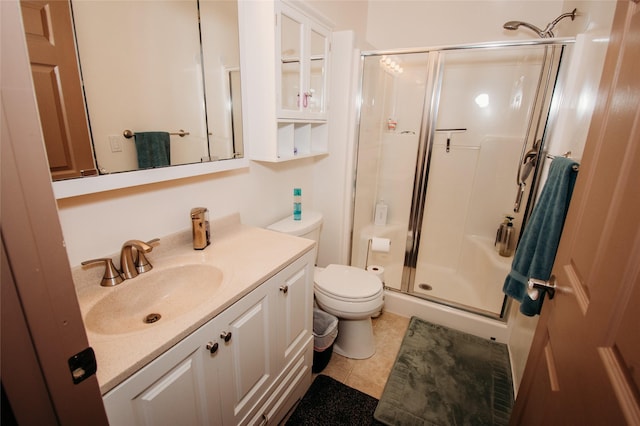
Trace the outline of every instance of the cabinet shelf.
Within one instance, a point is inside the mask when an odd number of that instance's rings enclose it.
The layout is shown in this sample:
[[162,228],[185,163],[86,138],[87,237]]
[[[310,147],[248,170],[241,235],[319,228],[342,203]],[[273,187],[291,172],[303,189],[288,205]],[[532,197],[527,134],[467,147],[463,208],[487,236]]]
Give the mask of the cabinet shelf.
[[278,123],[278,149],[277,156],[279,161],[283,161],[312,156],[326,154],[328,150],[327,143],[328,138],[327,125],[326,121],[298,121],[280,120]]

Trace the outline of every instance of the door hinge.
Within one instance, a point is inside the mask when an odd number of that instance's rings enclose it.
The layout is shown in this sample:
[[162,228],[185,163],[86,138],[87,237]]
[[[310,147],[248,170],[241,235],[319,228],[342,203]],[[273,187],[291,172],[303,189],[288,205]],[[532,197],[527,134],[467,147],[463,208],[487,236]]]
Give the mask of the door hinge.
[[68,363],[73,381],[74,384],[77,384],[96,373],[97,369],[97,364],[94,351],[90,346],[84,350],[76,354],[69,358]]

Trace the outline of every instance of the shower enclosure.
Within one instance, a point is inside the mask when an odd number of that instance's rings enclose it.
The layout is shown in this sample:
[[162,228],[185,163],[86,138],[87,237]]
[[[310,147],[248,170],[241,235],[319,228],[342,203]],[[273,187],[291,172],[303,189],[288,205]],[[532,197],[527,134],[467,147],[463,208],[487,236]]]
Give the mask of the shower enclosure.
[[[367,53],[362,55],[361,104],[357,156],[351,264],[362,267],[382,266],[386,288],[493,318],[504,318],[507,300],[501,290],[513,258],[500,255],[494,245],[497,227],[505,221],[513,220],[512,250],[532,208],[544,157],[544,144],[553,105],[553,94],[563,53],[569,41],[541,40],[537,41]],[[389,252],[372,250],[371,241],[373,237],[391,239]],[[376,205],[387,213],[375,218]]]

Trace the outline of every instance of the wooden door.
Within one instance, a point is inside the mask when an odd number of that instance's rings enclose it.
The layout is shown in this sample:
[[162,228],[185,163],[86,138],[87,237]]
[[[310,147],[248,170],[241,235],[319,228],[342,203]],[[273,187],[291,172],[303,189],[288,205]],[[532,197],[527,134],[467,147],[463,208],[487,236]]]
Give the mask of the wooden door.
[[96,174],[80,78],[75,46],[69,1],[33,1],[21,0],[21,6],[40,118],[51,173],[53,180]]
[[0,81],[0,126],[1,138],[0,173],[2,200],[0,221],[3,247],[1,310],[2,336],[1,372],[2,386],[18,424],[108,425],[96,377],[92,374],[78,384],[74,382],[80,369],[70,368],[77,359],[75,355],[87,348],[88,343],[65,248],[38,122],[38,118],[20,14],[20,3],[16,0],[2,0],[0,4],[0,32],[2,40],[2,77]]
[[533,344],[511,420],[513,425],[549,425],[640,424],[640,109],[640,4],[625,0],[618,3],[597,104],[571,205],[554,267],[558,288],[554,299],[545,301]]

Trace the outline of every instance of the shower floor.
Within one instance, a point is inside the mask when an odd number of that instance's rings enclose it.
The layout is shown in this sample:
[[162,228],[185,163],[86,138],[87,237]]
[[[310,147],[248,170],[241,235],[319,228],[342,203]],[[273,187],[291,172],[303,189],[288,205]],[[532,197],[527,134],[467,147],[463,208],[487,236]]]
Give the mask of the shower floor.
[[[436,301],[450,302],[477,310],[485,311],[497,315],[501,313],[504,296],[502,292],[502,282],[490,283],[490,288],[482,288],[476,283],[466,279],[455,269],[442,267],[434,265],[421,265],[417,269],[413,292]],[[428,290],[420,288],[420,284],[425,284],[432,289]]]

